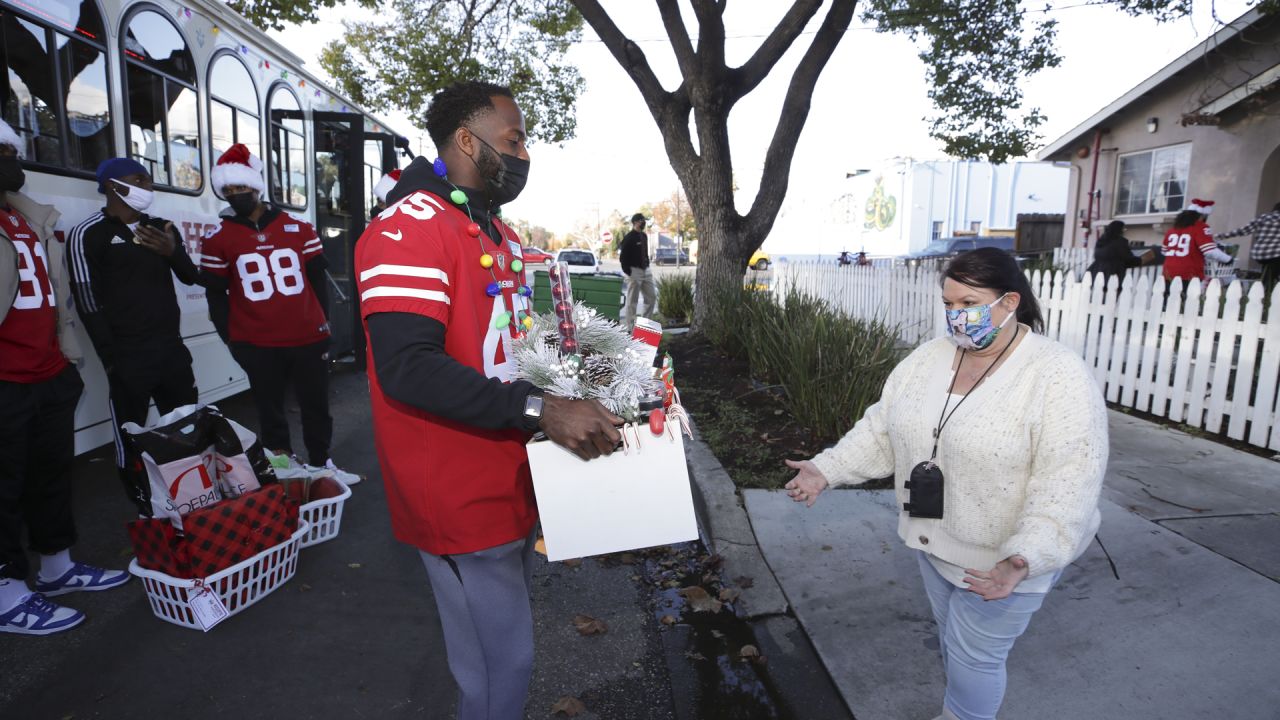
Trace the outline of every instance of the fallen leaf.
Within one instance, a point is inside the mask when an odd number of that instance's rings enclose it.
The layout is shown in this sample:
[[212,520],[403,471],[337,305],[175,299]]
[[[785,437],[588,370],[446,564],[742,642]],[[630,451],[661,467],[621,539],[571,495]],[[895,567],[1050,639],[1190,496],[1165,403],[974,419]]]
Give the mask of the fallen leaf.
[[821,546],[821,551],[829,551],[833,550],[833,547],[829,545],[825,545]]
[[642,580],[642,576],[638,575],[631,575],[630,578],[633,581],[638,581]]
[[622,553],[619,557],[619,563],[626,565],[632,565],[636,563],[636,558],[634,554],[630,553]]
[[732,588],[722,588],[718,595],[719,601],[731,603],[738,599],[741,593],[740,589]]
[[724,639],[724,633],[718,630],[712,629],[711,632],[712,636],[717,639]]
[[706,657],[700,653],[692,651],[686,651],[684,654],[687,659],[698,661],[706,660]]
[[722,608],[722,603],[708,594],[706,590],[698,586],[693,586],[682,589],[680,593],[688,602],[691,608],[696,612],[709,612],[714,613],[719,612]]
[[754,584],[753,578],[744,576],[739,577],[734,579],[733,583],[744,589],[752,588]]
[[580,700],[571,696],[563,696],[552,705],[551,710],[551,715],[563,714],[564,716],[572,718],[586,712],[586,705]]
[[602,621],[586,615],[579,614],[574,617],[573,623],[580,634],[584,636],[599,635],[607,633],[608,629],[607,625]]
[[746,659],[754,658],[760,656],[758,648],[753,645],[744,645],[739,652],[739,657]]
[[760,439],[767,442],[769,439],[769,433],[765,432],[760,435]]
[[677,623],[676,618],[671,615],[665,615],[660,618],[659,622],[663,625],[667,626],[671,626]]
[[678,588],[681,585],[680,580],[675,579],[665,582],[664,584],[667,588],[672,589]]
[[776,409],[774,412],[774,416],[781,415],[785,412],[781,409]]
[[574,558],[576,559],[568,559],[561,561],[564,565],[571,568],[575,568],[581,566],[583,560]]
[[356,562],[354,563],[348,563],[348,568],[354,569],[358,569],[362,567],[361,563]]

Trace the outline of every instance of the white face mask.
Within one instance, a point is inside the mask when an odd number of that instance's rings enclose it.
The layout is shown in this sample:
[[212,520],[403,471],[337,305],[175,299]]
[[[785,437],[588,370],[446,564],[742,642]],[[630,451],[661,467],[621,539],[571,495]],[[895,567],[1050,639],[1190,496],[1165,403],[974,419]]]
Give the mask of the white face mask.
[[117,192],[120,198],[126,205],[139,212],[145,212],[150,206],[154,196],[154,192],[133,186],[116,179],[112,179],[113,182],[122,187],[127,189],[127,194]]

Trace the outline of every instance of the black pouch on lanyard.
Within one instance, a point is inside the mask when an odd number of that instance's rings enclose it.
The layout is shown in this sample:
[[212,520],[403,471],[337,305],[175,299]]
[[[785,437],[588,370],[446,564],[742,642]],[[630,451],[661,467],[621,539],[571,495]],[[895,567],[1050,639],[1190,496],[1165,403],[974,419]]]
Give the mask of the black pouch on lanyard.
[[909,479],[904,485],[909,492],[909,501],[903,505],[910,517],[937,519],[943,518],[944,494],[944,477],[939,467],[934,462],[922,462],[913,468]]

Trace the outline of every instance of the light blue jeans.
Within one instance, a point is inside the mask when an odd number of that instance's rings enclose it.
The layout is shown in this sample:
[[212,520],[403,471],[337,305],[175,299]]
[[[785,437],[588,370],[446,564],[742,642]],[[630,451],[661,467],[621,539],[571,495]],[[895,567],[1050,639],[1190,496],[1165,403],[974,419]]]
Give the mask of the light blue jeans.
[[1002,600],[986,601],[979,595],[951,584],[936,571],[924,552],[916,551],[924,585],[939,632],[940,648],[947,680],[944,705],[961,720],[994,720],[1002,702],[1006,687],[1006,660],[1016,640],[1027,628],[1032,616],[1041,606],[1045,597],[1044,593],[1014,593]]

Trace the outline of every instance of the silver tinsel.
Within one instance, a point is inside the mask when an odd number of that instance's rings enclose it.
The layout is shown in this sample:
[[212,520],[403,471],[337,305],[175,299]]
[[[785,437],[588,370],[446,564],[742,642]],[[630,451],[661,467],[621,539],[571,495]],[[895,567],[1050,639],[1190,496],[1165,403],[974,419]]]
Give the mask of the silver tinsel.
[[564,361],[558,351],[558,320],[553,313],[533,315],[533,324],[524,337],[514,342],[513,351],[517,379],[524,379],[553,394],[576,399],[597,399],[610,411],[632,422],[637,418],[639,401],[643,397],[660,393],[662,383],[653,377],[653,366],[647,361],[648,347],[630,337],[622,327],[581,303],[575,303],[574,314],[578,346],[583,362],[580,367]]

